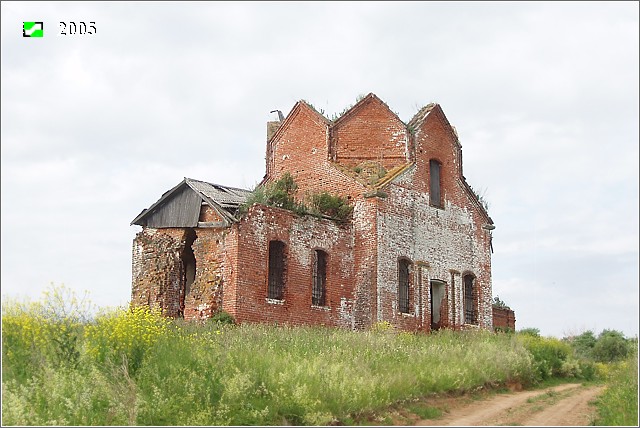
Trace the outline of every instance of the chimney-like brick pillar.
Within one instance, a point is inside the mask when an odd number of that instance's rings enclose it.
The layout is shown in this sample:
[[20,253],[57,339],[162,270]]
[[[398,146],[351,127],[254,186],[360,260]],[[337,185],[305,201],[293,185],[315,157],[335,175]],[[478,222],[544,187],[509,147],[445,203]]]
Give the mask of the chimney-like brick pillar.
[[282,123],[279,121],[270,121],[268,122],[267,123],[267,141],[271,139],[272,136],[276,133]]

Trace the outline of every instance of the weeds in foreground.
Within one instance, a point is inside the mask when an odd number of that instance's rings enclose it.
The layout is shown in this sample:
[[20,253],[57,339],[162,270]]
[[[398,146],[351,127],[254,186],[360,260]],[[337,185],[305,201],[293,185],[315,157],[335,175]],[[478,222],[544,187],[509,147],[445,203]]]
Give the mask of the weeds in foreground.
[[[375,424],[392,423],[388,415],[374,416],[393,405],[435,393],[482,390],[485,386],[501,386],[514,381],[529,385],[539,377],[541,364],[515,334],[495,334],[485,331],[441,331],[428,335],[398,333],[383,322],[368,331],[357,332],[321,327],[279,327],[267,325],[235,325],[225,316],[219,322],[191,323],[163,318],[159,313],[145,309],[116,309],[91,317],[52,316],[38,304],[26,305],[5,303],[2,316],[2,425],[325,425],[375,419]],[[436,410],[417,406],[414,411],[425,418],[433,416]],[[548,354],[543,344],[535,342],[543,356]],[[563,367],[555,361],[543,367]]]
[[598,415],[594,422],[594,425],[615,426],[638,426],[638,356],[636,351],[632,356],[624,361],[614,364],[608,376],[605,392],[594,401],[598,410]]

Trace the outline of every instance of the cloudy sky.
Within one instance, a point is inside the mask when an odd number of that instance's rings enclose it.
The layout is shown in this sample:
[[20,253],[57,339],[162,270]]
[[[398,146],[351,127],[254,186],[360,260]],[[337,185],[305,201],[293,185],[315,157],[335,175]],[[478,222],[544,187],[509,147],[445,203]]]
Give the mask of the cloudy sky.
[[[275,119],[274,108],[286,113],[302,98],[330,116],[353,104],[359,95],[373,92],[406,122],[425,104],[437,101],[458,132],[463,149],[465,177],[487,198],[494,223],[493,291],[516,311],[517,328],[537,327],[544,335],[560,337],[589,330],[617,329],[632,337],[638,334],[639,23],[638,2],[353,2],[1,2],[1,280],[3,297],[36,298],[53,282],[89,294],[98,306],[125,305],[130,299],[132,240],[141,227],[129,225],[132,219],[185,177],[251,189],[264,175],[266,122]],[[96,34],[61,35],[62,22],[95,22]],[[23,21],[44,21],[44,38],[28,38],[22,36]]]

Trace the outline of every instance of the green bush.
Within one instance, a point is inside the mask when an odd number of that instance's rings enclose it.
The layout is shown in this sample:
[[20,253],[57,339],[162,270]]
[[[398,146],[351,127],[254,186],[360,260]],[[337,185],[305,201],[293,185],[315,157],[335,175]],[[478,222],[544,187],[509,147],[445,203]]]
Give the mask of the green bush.
[[254,190],[248,197],[244,204],[240,205],[240,213],[246,213],[249,207],[256,203],[267,205],[292,211],[298,214],[304,214],[307,210],[305,206],[296,202],[294,196],[297,191],[298,187],[290,173],[285,172],[282,177],[273,183],[261,186],[257,186]]
[[525,329],[518,330],[518,334],[523,335],[525,335],[535,337],[540,337],[540,333],[539,329],[535,328],[523,328]]
[[4,300],[2,307],[2,317],[3,375],[11,377],[28,377],[47,364],[58,367],[65,366],[75,367],[79,362],[84,323],[90,318],[93,307],[86,294],[80,298],[70,289],[62,285],[52,284],[42,292],[41,300],[23,302]]
[[311,195],[311,205],[314,210],[321,214],[323,214],[341,221],[347,220],[353,211],[353,207],[348,204],[345,198],[331,194],[327,192],[316,193]]
[[218,312],[214,313],[210,320],[213,322],[224,325],[233,325],[235,324],[235,320],[233,316],[227,312],[225,311],[216,311]]
[[520,341],[531,354],[537,371],[537,380],[542,381],[550,378],[556,376],[562,377],[575,372],[567,366],[567,361],[572,352],[572,350],[569,345],[555,338],[546,338],[534,335],[530,332],[522,333],[522,330],[517,336]]
[[577,356],[584,359],[593,359],[592,351],[597,341],[595,336],[593,332],[589,330],[590,331],[586,331],[579,335],[563,339],[573,348],[576,355]]
[[603,330],[599,336],[592,350],[593,357],[596,361],[605,362],[613,362],[625,359],[629,353],[629,345],[623,334],[621,332],[614,330]]

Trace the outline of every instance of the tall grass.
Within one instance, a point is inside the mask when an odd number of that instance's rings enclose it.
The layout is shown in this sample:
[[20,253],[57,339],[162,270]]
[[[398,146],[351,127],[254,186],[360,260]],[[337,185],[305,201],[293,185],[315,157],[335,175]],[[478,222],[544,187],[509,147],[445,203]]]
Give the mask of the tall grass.
[[[371,330],[357,332],[321,327],[278,327],[267,325],[224,325],[215,322],[195,323],[166,319],[146,309],[117,309],[84,319],[41,309],[42,305],[26,305],[3,303],[2,326],[2,421],[3,425],[281,425],[288,424],[323,425],[342,422],[383,409],[393,403],[436,392],[473,390],[488,385],[498,385],[513,381],[528,383],[538,381],[542,373],[554,372],[558,365],[556,358],[563,358],[562,346],[525,340],[514,334],[495,334],[485,331],[440,331],[427,336],[394,331],[382,324]],[[539,363],[551,355],[552,365]]]
[[611,367],[607,381],[607,386],[605,392],[595,401],[598,409],[598,416],[594,424],[602,426],[638,426],[638,355],[635,351],[633,356],[622,362],[616,363]]

